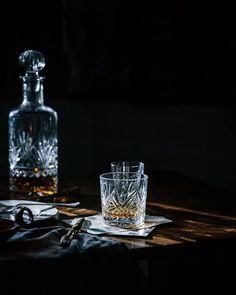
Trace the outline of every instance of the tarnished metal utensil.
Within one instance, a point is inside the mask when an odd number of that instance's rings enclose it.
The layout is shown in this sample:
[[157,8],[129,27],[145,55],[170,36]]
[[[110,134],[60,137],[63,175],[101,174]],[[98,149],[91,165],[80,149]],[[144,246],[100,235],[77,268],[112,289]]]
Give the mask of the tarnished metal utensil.
[[78,221],[70,228],[66,234],[61,237],[59,244],[63,247],[69,246],[69,245],[73,238],[75,234],[81,230],[83,223],[85,219],[83,216],[79,221]]

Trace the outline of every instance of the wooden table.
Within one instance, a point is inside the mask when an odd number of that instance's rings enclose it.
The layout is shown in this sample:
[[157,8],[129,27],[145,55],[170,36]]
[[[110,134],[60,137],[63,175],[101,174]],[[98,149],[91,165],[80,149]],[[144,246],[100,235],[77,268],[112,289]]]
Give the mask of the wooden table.
[[[200,292],[207,289],[225,292],[234,286],[236,258],[236,192],[228,191],[202,183],[178,175],[166,174],[155,177],[150,177],[147,204],[147,213],[151,215],[158,215],[170,218],[173,222],[158,227],[146,238],[109,237],[126,243],[140,263],[149,280],[150,289],[156,289],[160,292],[176,291],[187,292],[190,288]],[[100,210],[100,201],[98,184],[93,186],[87,183],[81,185],[81,207],[87,209]],[[81,214],[85,213],[82,208]]]
[[[168,217],[174,222],[159,226],[147,238],[109,237],[109,238],[125,242],[136,258],[148,278],[150,289],[155,288],[159,291],[187,291],[194,286],[194,290],[200,292],[207,289],[212,290],[221,290],[225,292],[234,286],[236,255],[236,192],[227,191],[172,174],[155,176],[150,177],[147,202],[147,213],[151,215],[158,215]],[[62,212],[73,216],[93,214],[100,211],[99,185],[97,180],[80,180],[76,182],[70,181],[68,185],[77,184],[81,191],[75,196],[65,196],[62,201],[75,199],[80,200],[81,206],[77,209],[68,209],[64,208]]]

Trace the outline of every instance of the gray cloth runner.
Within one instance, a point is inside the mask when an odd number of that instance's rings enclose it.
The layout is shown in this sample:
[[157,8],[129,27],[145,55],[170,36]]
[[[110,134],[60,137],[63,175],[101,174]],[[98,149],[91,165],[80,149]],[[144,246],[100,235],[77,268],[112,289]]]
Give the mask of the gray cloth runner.
[[64,248],[59,245],[59,241],[62,235],[65,234],[65,228],[57,226],[48,226],[39,228],[22,229],[16,233],[4,243],[1,244],[0,252],[0,258],[1,280],[10,294],[16,293],[33,294],[50,294],[64,290],[66,293],[85,294],[96,293],[103,294],[145,294],[147,288],[144,276],[132,254],[125,244],[117,241],[84,233],[77,233],[69,246]]

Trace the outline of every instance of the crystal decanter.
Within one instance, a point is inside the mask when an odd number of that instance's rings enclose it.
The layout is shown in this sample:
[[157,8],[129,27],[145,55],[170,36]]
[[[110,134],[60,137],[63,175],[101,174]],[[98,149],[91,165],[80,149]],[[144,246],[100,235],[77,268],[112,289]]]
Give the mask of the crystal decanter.
[[23,89],[23,100],[21,104],[10,112],[9,117],[9,159],[10,171],[9,188],[11,191],[41,196],[50,195],[57,192],[58,182],[58,151],[57,128],[57,113],[49,107],[44,105],[43,88],[43,77],[39,76],[39,72],[44,68],[45,64],[44,56],[40,52],[33,50],[29,50],[23,52],[19,57],[19,62],[26,70],[25,75],[21,77]]

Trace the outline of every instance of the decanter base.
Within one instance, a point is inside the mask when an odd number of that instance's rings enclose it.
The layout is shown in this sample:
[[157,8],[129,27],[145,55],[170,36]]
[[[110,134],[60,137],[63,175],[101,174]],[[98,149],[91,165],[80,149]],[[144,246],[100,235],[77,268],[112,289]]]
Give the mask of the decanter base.
[[45,196],[51,195],[57,193],[58,189],[58,177],[56,176],[47,176],[33,177],[11,176],[9,181],[10,185],[9,186],[9,190],[18,193],[28,194],[30,195]]

